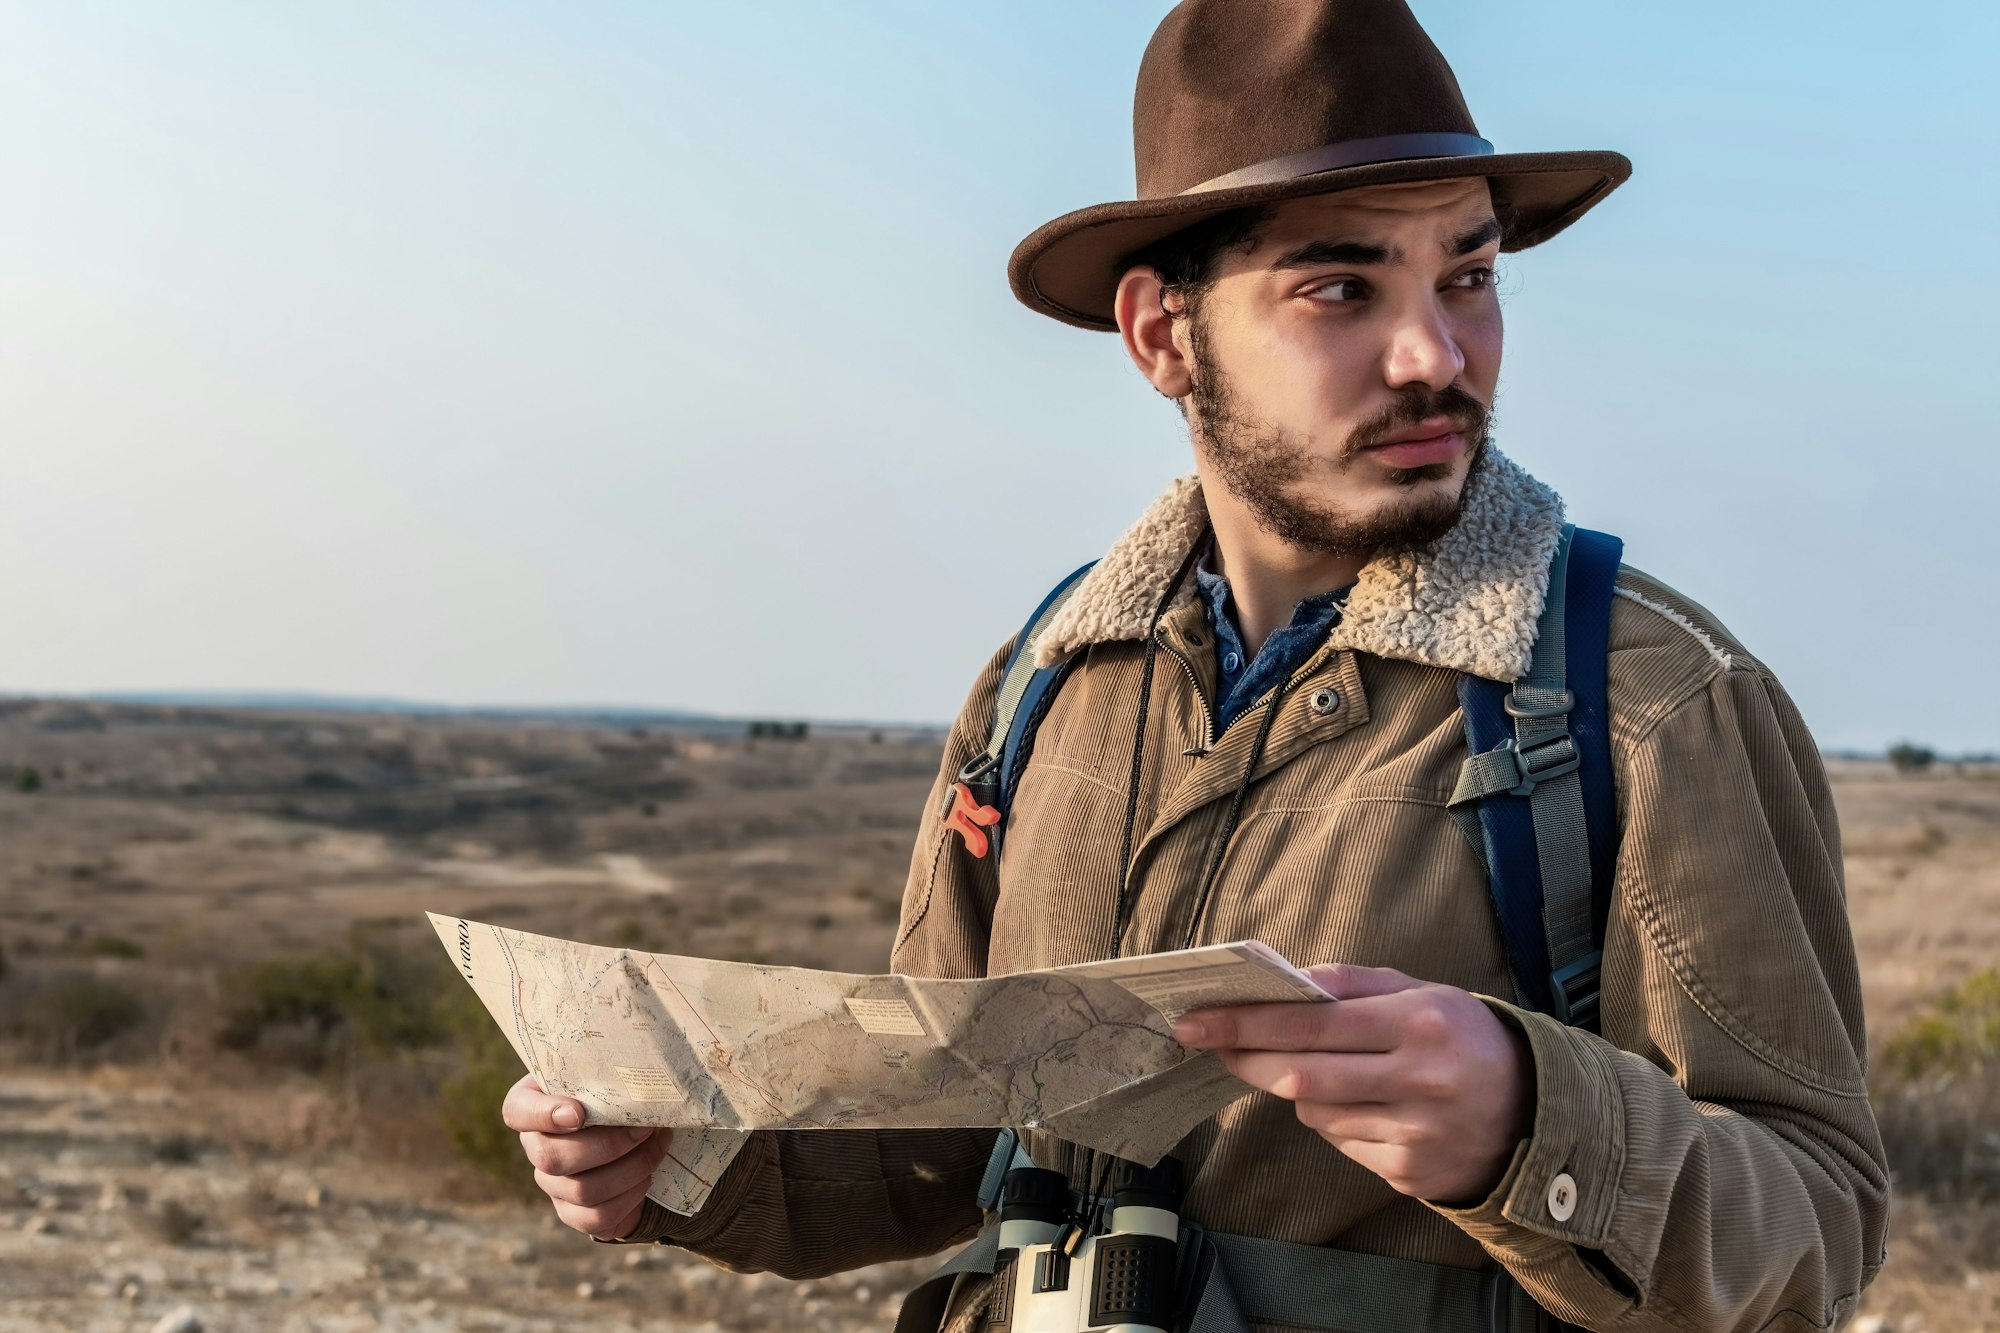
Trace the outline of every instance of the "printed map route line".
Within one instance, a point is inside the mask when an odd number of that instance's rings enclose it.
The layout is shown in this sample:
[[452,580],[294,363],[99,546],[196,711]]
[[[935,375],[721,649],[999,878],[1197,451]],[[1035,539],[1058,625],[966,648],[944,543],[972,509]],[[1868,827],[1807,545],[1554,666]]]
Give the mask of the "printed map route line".
[[493,934],[498,941],[509,971],[510,989],[513,995],[513,1017],[518,1038],[517,1049],[524,1054],[532,1049],[531,1038],[526,1021],[521,987],[523,983],[512,949],[503,932],[498,927],[484,927]]
[[729,1049],[672,977],[655,959],[649,959],[644,972],[649,973],[657,971],[661,980],[670,987],[709,1036],[709,1040],[725,1073],[760,1097],[774,1113],[783,1113],[782,1104],[770,1090],[736,1071],[734,1067],[734,1058]]
[[673,1127],[666,1127],[669,1135],[669,1146],[664,1155],[666,1159],[678,1167],[688,1176],[705,1188],[712,1190],[715,1181],[704,1176],[692,1166],[673,1153],[671,1146],[671,1137],[673,1133]]

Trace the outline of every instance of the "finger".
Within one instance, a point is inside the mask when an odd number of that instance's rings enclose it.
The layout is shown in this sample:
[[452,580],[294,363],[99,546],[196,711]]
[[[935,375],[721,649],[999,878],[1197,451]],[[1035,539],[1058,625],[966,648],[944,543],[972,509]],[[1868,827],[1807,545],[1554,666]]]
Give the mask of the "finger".
[[[1377,1011],[1348,1017],[1342,1004],[1292,1002],[1242,1006],[1195,1011],[1175,1021],[1174,1035],[1187,1046],[1210,1049],[1238,1046],[1265,1049],[1393,1049],[1397,1042],[1386,1031],[1387,1018]],[[1394,969],[1324,964],[1309,973],[1322,989],[1348,1003],[1382,998],[1430,987]]]
[[1320,1048],[1326,1041],[1333,1010],[1339,1006],[1330,1004],[1293,1002],[1235,1006],[1204,1010],[1185,1015],[1174,1022],[1174,1036],[1186,1046],[1207,1049],[1311,1050]]
[[527,1074],[511,1086],[503,1102],[502,1119],[509,1128],[520,1132],[563,1133],[582,1128],[586,1113],[582,1104],[573,1098],[554,1096],[545,1093],[533,1074]]
[[1341,1153],[1384,1180],[1391,1188],[1413,1197],[1433,1197],[1434,1187],[1425,1166],[1425,1152],[1404,1145],[1366,1140],[1349,1140],[1333,1144]]
[[1221,1055],[1230,1072],[1245,1083],[1288,1100],[1345,1105],[1400,1102],[1400,1062],[1392,1055],[1370,1053],[1227,1050]]
[[1323,964],[1307,969],[1307,973],[1321,989],[1338,999],[1345,1000],[1391,994],[1416,988],[1427,984],[1392,968],[1368,967],[1349,964]]
[[645,1193],[641,1188],[599,1206],[588,1207],[556,1202],[555,1208],[558,1218],[566,1225],[587,1235],[606,1240],[622,1239],[635,1229],[642,1213]]
[[535,1168],[551,1175],[574,1175],[604,1165],[628,1154],[656,1132],[646,1127],[597,1126],[567,1134],[547,1135],[531,1131],[521,1135],[524,1153]]
[[[1307,1049],[1354,1052],[1386,1052],[1398,1049],[1407,1039],[1406,1026],[1407,992],[1322,1005],[1273,1005],[1240,1007],[1209,1031],[1209,1015],[1228,1015],[1233,1011],[1208,1011],[1200,1017],[1204,1025],[1203,1039],[1186,1043],[1208,1048],[1283,1050]],[[1311,1024],[1290,1024],[1288,1010],[1304,1010]]]
[[1410,1123],[1400,1118],[1385,1104],[1336,1104],[1302,1101],[1295,1104],[1296,1117],[1303,1124],[1319,1133],[1344,1152],[1369,1144],[1408,1146],[1429,1141],[1430,1133],[1427,1127]]
[[637,1187],[642,1192],[664,1152],[664,1145],[652,1149],[630,1152],[607,1164],[574,1174],[558,1175],[538,1170],[535,1174],[536,1183],[551,1199],[585,1207],[600,1207]]
[[600,1207],[635,1188],[643,1188],[658,1161],[651,1154],[636,1153],[600,1167],[571,1175],[555,1175],[539,1171],[535,1173],[536,1185],[554,1201],[585,1207]]

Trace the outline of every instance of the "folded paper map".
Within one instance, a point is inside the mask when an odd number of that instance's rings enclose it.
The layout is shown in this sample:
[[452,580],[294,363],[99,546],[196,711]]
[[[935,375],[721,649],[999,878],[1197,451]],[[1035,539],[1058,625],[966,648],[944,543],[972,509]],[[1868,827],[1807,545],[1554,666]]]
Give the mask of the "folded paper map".
[[590,1124],[668,1126],[677,1131],[649,1194],[676,1213],[696,1213],[749,1130],[1038,1127],[1085,1146],[1151,1165],[1203,1120],[1248,1091],[1212,1054],[1188,1050],[1171,1036],[1171,1019],[1193,1009],[1230,1004],[1330,1000],[1309,977],[1262,943],[1243,942],[987,978],[948,980],[774,967],[595,946],[430,914],[441,942],[543,1088],[581,1101]]

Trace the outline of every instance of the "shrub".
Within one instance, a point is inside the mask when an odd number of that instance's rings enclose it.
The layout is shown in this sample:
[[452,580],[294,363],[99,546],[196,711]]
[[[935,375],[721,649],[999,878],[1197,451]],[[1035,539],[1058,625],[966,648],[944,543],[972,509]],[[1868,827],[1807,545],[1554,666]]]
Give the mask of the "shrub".
[[198,1140],[182,1134],[171,1134],[154,1145],[154,1160],[167,1165],[187,1165],[199,1160],[203,1146]]
[[2000,1062],[2000,968],[1977,972],[1933,1001],[1927,1010],[1906,1023],[1884,1046],[1884,1060],[1893,1073],[1911,1081],[1963,1075]]
[[384,1054],[436,1045],[447,1036],[437,1014],[439,994],[453,978],[443,959],[416,956],[381,946],[351,946],[314,955],[266,960],[233,977],[218,1040],[229,1049],[252,1050],[309,1071],[348,1065],[358,1053]]
[[37,769],[31,766],[27,766],[20,769],[16,777],[15,783],[17,790],[23,793],[33,793],[39,791],[43,784],[42,779]]
[[76,947],[74,951],[78,956],[129,959],[139,959],[145,956],[145,948],[136,942],[119,936],[103,935],[92,937]]
[[458,986],[439,1005],[441,1018],[451,1034],[460,1062],[458,1071],[444,1081],[439,1092],[441,1120],[461,1160],[483,1176],[525,1197],[535,1196],[531,1169],[522,1153],[519,1138],[501,1121],[501,1106],[507,1092],[524,1072],[521,1060],[470,987]]
[[124,984],[85,971],[63,971],[40,979],[8,1006],[7,1029],[11,1035],[25,1042],[37,1058],[51,1062],[65,1062],[93,1053],[141,1024],[148,1010],[138,995]]
[[1925,856],[1933,854],[1946,845],[1949,840],[1942,830],[1927,821],[1920,825],[1918,832],[1906,843],[1906,848],[1912,855]]
[[1898,772],[1907,774],[1921,772],[1928,769],[1936,760],[1936,752],[1929,747],[1905,741],[1892,745],[1887,752],[1887,757]]
[[[516,1137],[499,1119],[503,1097],[522,1072],[521,1062],[474,992],[464,984],[443,954],[432,950],[403,951],[365,938],[341,948],[254,964],[236,975],[229,984],[230,1000],[217,1038],[223,1045],[310,1072],[341,1078],[347,1096],[389,1105],[402,1120],[434,1114],[458,1157],[480,1174],[526,1197],[534,1194],[532,1176]],[[429,1071],[443,1058],[452,1072],[432,1086]],[[428,1054],[413,1066],[412,1057],[437,1047],[448,1047],[446,1055]],[[429,1087],[436,1088],[436,1103],[426,1106]]]
[[2000,1059],[2000,970],[1985,970],[1939,996],[1885,1042],[1876,1077],[1876,1105],[1884,1140],[1899,1183],[1944,1197],[2000,1197]]

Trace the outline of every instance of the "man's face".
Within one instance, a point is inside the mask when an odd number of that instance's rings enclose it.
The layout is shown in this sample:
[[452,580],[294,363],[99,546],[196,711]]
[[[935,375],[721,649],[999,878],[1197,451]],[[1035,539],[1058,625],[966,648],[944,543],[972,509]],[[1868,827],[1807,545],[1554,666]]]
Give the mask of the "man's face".
[[1203,468],[1249,510],[1259,526],[1301,550],[1360,557],[1433,541],[1456,522],[1467,478],[1484,444],[1501,355],[1503,324],[1492,277],[1501,234],[1484,179],[1471,179],[1371,188],[1284,202],[1253,237],[1219,256],[1213,282],[1175,326],[1173,336],[1187,362],[1187,411]]

